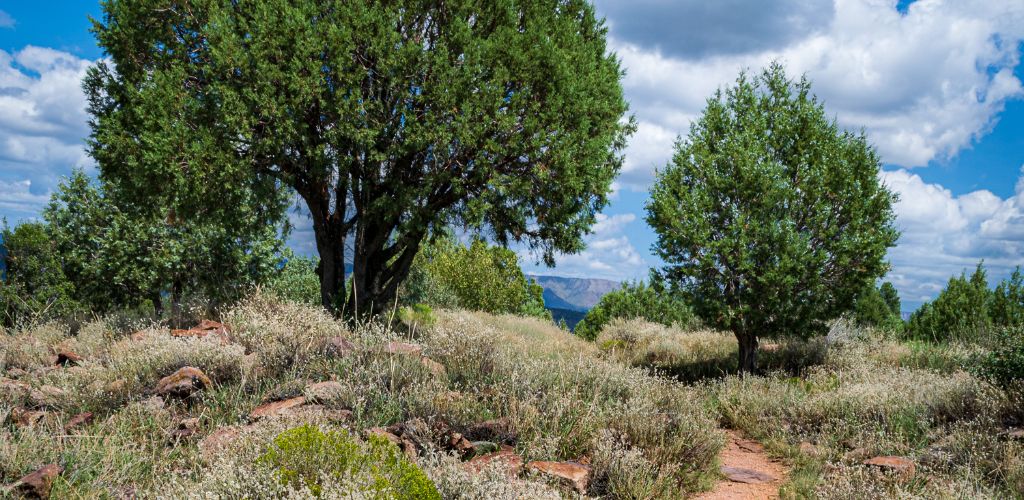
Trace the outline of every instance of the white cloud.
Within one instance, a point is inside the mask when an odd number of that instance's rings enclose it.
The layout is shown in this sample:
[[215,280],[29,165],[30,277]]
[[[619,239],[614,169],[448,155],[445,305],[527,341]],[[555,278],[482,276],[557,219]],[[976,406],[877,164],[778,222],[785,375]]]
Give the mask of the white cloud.
[[588,248],[577,254],[556,256],[557,271],[535,264],[536,257],[523,247],[518,252],[525,271],[529,274],[539,275],[552,274],[584,278],[598,278],[622,281],[645,275],[649,265],[624,233],[631,224],[636,223],[637,217],[632,213],[610,215],[598,214],[596,223],[593,227],[593,233],[584,239]]
[[[638,190],[645,190],[655,168],[664,165],[671,156],[672,137],[687,133],[690,121],[700,113],[712,92],[733,82],[740,69],[758,70],[774,59],[784,63],[793,77],[806,73],[813,81],[813,89],[843,126],[856,130],[864,128],[886,162],[911,167],[952,156],[989,131],[1007,99],[1024,97],[1024,87],[1011,71],[1019,62],[1018,44],[1024,37],[1024,2],[994,2],[978,0],[919,0],[902,16],[890,0],[835,0],[834,15],[818,29],[777,48],[772,34],[743,53],[728,53],[696,59],[680,56],[647,43],[648,38],[669,37],[672,26],[655,24],[651,30],[666,29],[665,33],[637,35],[634,31],[616,31],[618,10],[609,8],[612,44],[627,70],[624,86],[641,126],[629,147],[623,182]],[[695,2],[674,3],[651,2],[676,16],[701,15],[705,9]],[[759,5],[756,11],[740,17],[777,16],[770,5]],[[715,32],[720,26],[709,22],[702,29]],[[795,6],[790,5],[798,17],[807,14]]]
[[13,28],[16,23],[14,19],[11,15],[4,11],[0,9],[0,28]]
[[46,200],[40,200],[56,187],[60,177],[69,173],[74,167],[91,168],[94,163],[85,152],[85,139],[88,134],[86,103],[81,84],[86,71],[92,63],[68,53],[47,48],[29,46],[14,53],[0,51],[0,198],[20,201],[0,203],[0,215],[8,217],[13,222],[36,215],[30,211],[26,212],[24,203],[33,203],[40,208]]
[[965,269],[969,271],[983,258],[992,282],[1007,276],[1015,266],[1024,264],[1024,170],[1014,196],[1004,200],[985,189],[957,196],[941,186],[924,182],[921,177],[906,170],[882,172],[882,181],[901,196],[896,208],[898,228],[903,232],[898,244],[888,255],[893,267],[887,278],[895,284],[910,308],[923,301],[932,299],[945,285],[950,276],[958,274]]

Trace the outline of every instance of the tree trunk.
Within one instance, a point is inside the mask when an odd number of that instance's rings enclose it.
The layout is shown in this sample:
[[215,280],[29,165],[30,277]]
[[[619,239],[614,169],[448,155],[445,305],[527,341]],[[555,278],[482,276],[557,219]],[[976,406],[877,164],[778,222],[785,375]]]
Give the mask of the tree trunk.
[[359,318],[382,314],[396,305],[398,287],[408,276],[411,266],[423,235],[421,230],[401,236],[396,242],[391,236],[394,230],[386,224],[363,224],[357,226],[354,247],[352,282],[352,292],[348,298],[346,309],[346,315]]
[[318,251],[320,258],[317,270],[320,280],[320,290],[322,306],[336,315],[340,315],[340,308],[344,300],[345,292],[344,238],[339,238],[340,241],[326,242],[322,246],[318,240]]
[[754,374],[757,369],[757,360],[758,340],[756,335],[748,333],[735,332],[739,344],[738,359],[738,366],[740,375]]
[[150,293],[150,299],[153,305],[154,309],[154,314],[158,320],[163,316],[163,304],[161,292],[159,290],[155,290]]

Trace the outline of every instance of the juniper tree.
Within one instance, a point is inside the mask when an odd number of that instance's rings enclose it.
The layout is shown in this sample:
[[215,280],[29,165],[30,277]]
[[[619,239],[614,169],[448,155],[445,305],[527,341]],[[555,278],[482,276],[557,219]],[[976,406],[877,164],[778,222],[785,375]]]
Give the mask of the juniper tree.
[[734,332],[739,342],[739,368],[745,372],[755,371],[758,337],[788,335],[809,336],[826,332],[827,322],[850,309],[858,293],[888,270],[884,254],[897,240],[892,206],[896,197],[879,182],[880,158],[864,136],[841,130],[812,93],[809,80],[790,81],[777,62],[755,77],[741,74],[734,85],[710,97],[701,116],[692,124],[687,138],[678,140],[671,163],[657,177],[647,208],[647,220],[659,236],[653,249],[666,262],[661,274],[688,294],[688,300],[707,324]]
[[[606,48],[606,27],[584,0],[478,0],[381,2],[329,0],[107,0],[93,30],[113,65],[98,64],[86,79],[93,121],[92,150],[104,177],[144,202],[156,196],[171,201],[179,216],[215,218],[232,227],[275,220],[282,212],[273,195],[282,187],[295,190],[310,213],[319,257],[322,305],[337,311],[346,299],[349,311],[374,312],[389,307],[421,244],[435,229],[454,224],[477,229],[501,245],[522,240],[550,265],[556,252],[575,253],[605,202],[633,121],[626,120],[619,62]],[[349,257],[353,263],[352,290],[345,291],[344,263]],[[345,238],[351,238],[352,252],[346,257]]]

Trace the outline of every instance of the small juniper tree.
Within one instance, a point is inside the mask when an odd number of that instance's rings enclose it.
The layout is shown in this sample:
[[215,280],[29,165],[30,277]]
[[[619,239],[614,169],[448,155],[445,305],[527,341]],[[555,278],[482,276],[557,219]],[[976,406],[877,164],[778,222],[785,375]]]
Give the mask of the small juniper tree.
[[709,325],[732,331],[739,341],[739,368],[744,372],[755,371],[758,337],[788,335],[809,336],[825,332],[828,321],[850,310],[858,293],[887,271],[886,252],[898,238],[892,206],[896,197],[879,182],[880,158],[864,136],[840,130],[811,92],[810,82],[805,78],[795,82],[787,78],[778,62],[753,78],[741,73],[734,86],[714,95],[686,138],[678,141],[672,162],[658,174],[647,209],[647,220],[659,236],[654,248],[667,265],[661,271],[668,280],[686,292],[700,317]]

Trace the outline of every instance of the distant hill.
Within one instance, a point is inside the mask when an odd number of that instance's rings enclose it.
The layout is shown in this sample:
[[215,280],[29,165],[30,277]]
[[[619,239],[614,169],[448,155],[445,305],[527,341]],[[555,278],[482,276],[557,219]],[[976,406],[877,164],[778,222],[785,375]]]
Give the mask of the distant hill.
[[570,330],[574,330],[575,326],[583,319],[586,314],[585,312],[575,310],[558,308],[554,308],[546,306],[552,315],[552,319],[557,323],[561,320],[565,320],[566,324]]
[[546,276],[529,276],[538,282],[544,289],[544,297],[546,306],[550,309],[563,309],[584,312],[595,306],[602,296],[615,289],[619,288],[620,283],[611,280]]

